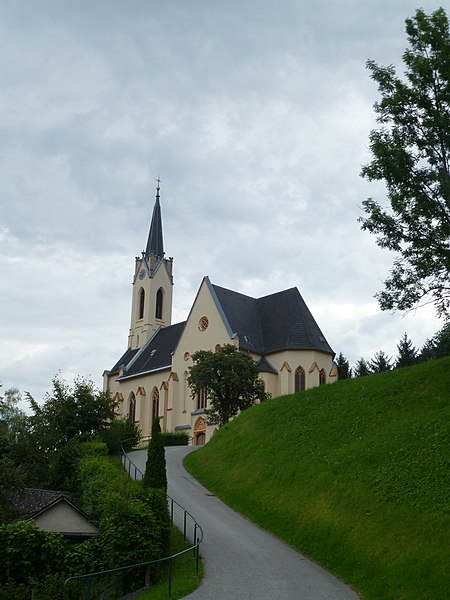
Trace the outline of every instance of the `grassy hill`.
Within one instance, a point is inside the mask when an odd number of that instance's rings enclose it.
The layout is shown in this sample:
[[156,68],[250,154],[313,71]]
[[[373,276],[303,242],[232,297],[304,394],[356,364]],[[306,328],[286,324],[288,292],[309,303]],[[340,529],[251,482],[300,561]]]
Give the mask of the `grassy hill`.
[[450,600],[450,357],[420,365],[324,386],[305,392],[271,400],[250,409],[221,429],[203,449],[187,456],[186,465],[190,472],[227,503],[339,576],[368,600]]

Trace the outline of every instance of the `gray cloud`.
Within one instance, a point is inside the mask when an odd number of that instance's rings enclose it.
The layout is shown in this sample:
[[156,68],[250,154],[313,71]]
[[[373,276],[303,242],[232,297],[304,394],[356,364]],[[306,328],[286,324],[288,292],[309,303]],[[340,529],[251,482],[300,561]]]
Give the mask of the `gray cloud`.
[[[0,380],[41,398],[58,369],[64,375],[91,374],[97,382],[127,344],[133,260],[145,245],[153,202],[156,176],[161,175],[165,249],[175,260],[174,321],[185,319],[203,275],[208,274],[214,282],[258,297],[297,284],[336,352],[343,351],[353,362],[382,348],[391,355],[405,330],[418,346],[441,325],[427,308],[408,316],[381,314],[373,297],[387,274],[392,260],[357,223],[362,200],[368,196],[384,197],[384,186],[365,183],[359,176],[361,165],[368,161],[368,133],[374,125],[372,105],[378,94],[364,66],[367,58],[400,66],[405,43],[404,20],[417,9],[410,0],[330,3],[282,1],[210,3],[205,1],[152,3],[109,1],[89,2],[5,0],[0,8],[1,93],[0,98],[0,194],[2,210],[0,233],[1,314],[0,319]],[[426,1],[424,10],[435,10],[434,4]]]

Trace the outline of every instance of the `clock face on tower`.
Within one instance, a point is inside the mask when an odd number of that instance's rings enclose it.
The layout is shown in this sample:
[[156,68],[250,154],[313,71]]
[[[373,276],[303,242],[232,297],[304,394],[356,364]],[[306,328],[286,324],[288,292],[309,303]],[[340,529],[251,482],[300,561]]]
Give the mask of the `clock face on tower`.
[[140,280],[144,279],[146,273],[145,269],[141,269],[139,273],[139,278]]

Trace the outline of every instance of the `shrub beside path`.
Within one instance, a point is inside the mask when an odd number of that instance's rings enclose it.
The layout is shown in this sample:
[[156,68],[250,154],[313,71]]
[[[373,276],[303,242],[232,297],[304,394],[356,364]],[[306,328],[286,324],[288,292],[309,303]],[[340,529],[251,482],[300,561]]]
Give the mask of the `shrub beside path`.
[[[169,485],[168,493],[187,510],[192,514],[202,527],[204,534],[204,540],[200,549],[204,564],[204,579],[201,586],[186,598],[192,600],[358,600],[358,595],[341,581],[269,533],[261,529],[231,509],[195,480],[182,466],[183,457],[195,447],[166,447],[167,472]],[[131,452],[131,458],[140,469],[145,470],[146,451]]]

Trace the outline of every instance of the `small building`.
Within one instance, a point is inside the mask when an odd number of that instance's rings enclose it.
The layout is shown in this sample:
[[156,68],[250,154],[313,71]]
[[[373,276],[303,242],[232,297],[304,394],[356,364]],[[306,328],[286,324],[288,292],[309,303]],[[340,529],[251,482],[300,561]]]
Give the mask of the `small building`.
[[60,491],[31,488],[24,488],[13,493],[9,498],[9,502],[16,515],[14,521],[25,520],[31,520],[35,522],[38,528],[47,532],[60,533],[72,541],[81,542],[98,534],[98,528],[85,513],[75,506],[71,499],[69,494]]
[[188,431],[193,444],[204,444],[214,432],[214,426],[209,424],[206,417],[208,401],[204,394],[193,399],[187,383],[188,369],[192,362],[191,356],[198,350],[214,350],[225,344],[232,344],[253,357],[258,367],[267,392],[276,397],[337,381],[337,370],[333,361],[334,353],[296,287],[258,298],[254,298],[211,283],[209,277],[204,277],[186,321],[171,325],[173,277],[173,258],[166,258],[164,254],[159,182],[146,249],[136,258],[134,267],[131,318],[127,349],[111,368],[104,372],[104,389],[109,390],[119,403],[120,413],[138,424],[144,437],[149,435],[153,418],[160,418],[162,431]]

